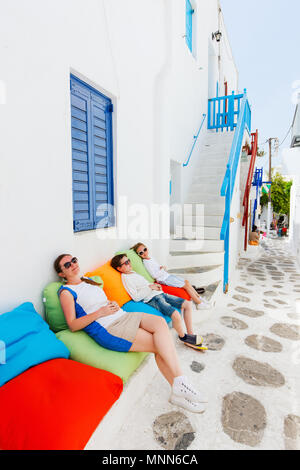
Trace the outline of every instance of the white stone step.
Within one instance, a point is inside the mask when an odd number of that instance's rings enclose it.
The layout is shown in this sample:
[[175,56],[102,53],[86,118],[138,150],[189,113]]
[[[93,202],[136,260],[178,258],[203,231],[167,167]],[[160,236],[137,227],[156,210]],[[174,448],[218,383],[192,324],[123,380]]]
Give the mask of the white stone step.
[[[187,215],[195,214],[205,216],[209,215],[210,216],[224,216],[225,207],[224,203],[220,204],[212,203],[202,203],[198,201],[196,202],[188,202],[184,203],[189,207],[190,207],[192,212],[187,212]],[[194,209],[194,213],[192,210],[193,209]]]
[[193,183],[190,189],[189,194],[199,194],[204,193],[217,194],[219,195],[223,180],[221,179],[216,183]]
[[226,158],[228,159],[230,152],[230,146],[224,146],[214,145],[216,146],[205,147],[200,153],[200,158],[204,157],[209,158]]
[[216,266],[208,266],[188,268],[178,269],[174,269],[167,271],[171,274],[174,274],[184,278],[184,279],[189,281],[192,285],[201,286],[211,284],[218,281],[222,279],[224,269],[222,265]]
[[219,176],[224,178],[226,171],[226,166],[212,166],[204,165],[194,169],[194,176]]
[[209,266],[220,265],[224,263],[224,252],[206,253],[197,252],[190,254],[185,253],[187,252],[171,252],[168,258],[167,265],[168,269],[184,268],[188,267]]
[[169,252],[186,252],[187,254],[190,252],[203,252],[207,253],[208,252],[212,253],[219,252],[224,252],[224,241],[220,240],[177,240],[171,239],[169,245]]
[[174,239],[179,238],[179,239],[186,238],[192,240],[198,239],[203,240],[220,240],[220,228],[218,227],[191,226],[183,225],[185,226],[177,225],[175,229]]
[[[218,208],[223,208],[223,212],[224,211],[225,205],[225,198],[221,196],[219,191],[219,193],[218,194],[200,193],[201,194],[194,193],[188,194],[186,201],[187,204],[191,204],[193,203],[197,204],[214,205]],[[212,215],[217,215],[213,213],[212,213]]]
[[214,227],[221,227],[222,225],[224,216],[223,215],[215,216],[207,215],[203,216],[199,215],[188,215],[184,216],[184,224],[187,225],[197,226]]
[[219,133],[215,132],[210,133],[208,132],[205,137],[205,143],[210,142],[222,141],[223,142],[229,142],[233,140],[234,133],[232,132],[222,132],[224,133],[218,132]]
[[204,176],[203,175],[199,176],[193,176],[192,183],[192,185],[196,184],[201,185],[205,185],[203,184],[210,185],[217,185],[222,184],[224,177],[224,175],[218,174],[220,175],[213,174],[212,175]]

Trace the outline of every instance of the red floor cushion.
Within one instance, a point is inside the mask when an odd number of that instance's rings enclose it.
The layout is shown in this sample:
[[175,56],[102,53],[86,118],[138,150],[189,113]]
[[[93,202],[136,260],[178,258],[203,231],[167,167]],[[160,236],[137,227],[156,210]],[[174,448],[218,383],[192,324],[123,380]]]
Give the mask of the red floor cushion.
[[54,359],[35,366],[29,369],[0,387],[0,450],[80,450],[84,448],[101,420],[121,394],[123,387],[122,380],[115,375],[71,360],[63,359]]
[[175,287],[163,285],[161,285],[163,292],[168,294],[182,298],[187,300],[191,300],[191,298],[189,294],[182,288]]

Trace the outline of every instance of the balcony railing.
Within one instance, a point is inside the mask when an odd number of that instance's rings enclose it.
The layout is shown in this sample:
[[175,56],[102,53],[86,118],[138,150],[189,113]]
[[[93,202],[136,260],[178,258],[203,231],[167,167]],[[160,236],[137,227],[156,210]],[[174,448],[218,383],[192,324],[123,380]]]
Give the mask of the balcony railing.
[[[246,93],[246,90],[244,90],[244,94],[239,94],[235,95],[233,91],[231,95],[214,98],[208,100],[208,129],[212,130],[221,131],[227,130],[228,131],[233,131],[237,127],[238,121],[239,116],[241,111],[241,106],[243,98]],[[251,120],[251,112],[250,107],[247,100],[246,111],[247,114],[246,119],[246,126],[247,124],[249,133],[250,133],[251,125],[250,118]]]

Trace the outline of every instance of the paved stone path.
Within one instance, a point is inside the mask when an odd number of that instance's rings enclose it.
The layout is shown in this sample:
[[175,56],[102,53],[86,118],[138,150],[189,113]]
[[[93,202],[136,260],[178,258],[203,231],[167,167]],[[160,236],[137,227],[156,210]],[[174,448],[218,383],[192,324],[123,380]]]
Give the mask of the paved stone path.
[[229,293],[216,306],[208,320],[201,321],[201,311],[194,311],[195,331],[205,337],[209,350],[205,353],[198,352],[175,342],[184,372],[199,390],[203,390],[209,399],[206,412],[200,415],[193,414],[168,404],[169,388],[159,373],[155,375],[142,399],[133,408],[129,419],[124,423],[116,441],[111,447],[117,449],[175,449],[179,450],[238,449],[275,449],[300,450],[300,272],[289,252],[287,242],[282,240],[268,240],[256,253],[256,259],[247,254],[239,260],[236,278],[231,284]]

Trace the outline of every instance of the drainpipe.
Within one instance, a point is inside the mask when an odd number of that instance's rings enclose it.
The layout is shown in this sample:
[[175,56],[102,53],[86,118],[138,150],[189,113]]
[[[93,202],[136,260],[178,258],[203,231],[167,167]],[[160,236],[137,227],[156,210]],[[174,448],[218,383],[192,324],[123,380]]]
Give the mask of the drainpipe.
[[[218,63],[219,81],[219,88],[221,85],[221,40],[218,44]],[[221,31],[221,14],[222,12],[219,0],[218,1],[218,31]]]

